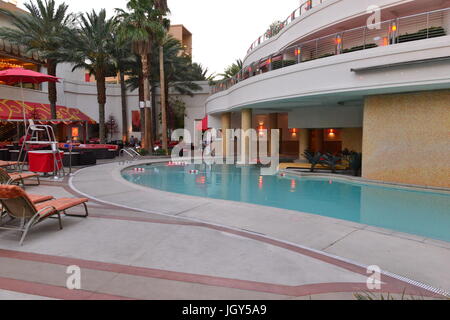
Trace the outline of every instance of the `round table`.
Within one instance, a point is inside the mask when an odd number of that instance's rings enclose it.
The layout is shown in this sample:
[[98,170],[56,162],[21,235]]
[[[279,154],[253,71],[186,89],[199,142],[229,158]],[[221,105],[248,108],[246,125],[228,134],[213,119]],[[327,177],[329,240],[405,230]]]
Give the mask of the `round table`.
[[29,151],[28,153],[29,167],[29,171],[33,172],[44,173],[51,173],[56,171],[62,168],[62,164],[63,152],[55,153],[57,161],[57,168],[55,168],[54,153],[50,150],[41,150],[37,151]]

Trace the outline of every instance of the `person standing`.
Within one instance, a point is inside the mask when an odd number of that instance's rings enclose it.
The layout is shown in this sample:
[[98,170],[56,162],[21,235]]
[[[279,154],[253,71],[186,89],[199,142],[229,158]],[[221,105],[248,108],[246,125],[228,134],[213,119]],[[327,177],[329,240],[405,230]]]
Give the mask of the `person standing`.
[[136,140],[134,136],[131,136],[129,143],[131,147],[135,147],[136,145]]

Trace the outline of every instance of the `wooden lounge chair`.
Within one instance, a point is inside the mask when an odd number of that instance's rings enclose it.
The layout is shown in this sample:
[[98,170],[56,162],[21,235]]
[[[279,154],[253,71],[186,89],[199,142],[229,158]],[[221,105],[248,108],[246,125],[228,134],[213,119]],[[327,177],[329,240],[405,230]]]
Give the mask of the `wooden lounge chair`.
[[9,173],[5,170],[1,168],[0,169],[0,184],[20,184],[25,187],[25,179],[34,178],[38,179],[37,180],[37,184],[34,185],[40,185],[40,183],[39,174],[33,173]]
[[[0,225],[0,229],[13,230],[22,231],[22,236],[20,242],[21,246],[27,234],[31,227],[49,218],[58,218],[60,229],[62,229],[61,213],[68,216],[87,217],[88,213],[87,205],[88,199],[84,198],[64,198],[47,201],[38,204],[34,204],[28,195],[20,187],[11,185],[0,185],[0,203],[11,219],[12,220],[21,220],[20,227],[12,226],[4,224]],[[66,210],[82,204],[85,209],[85,215],[70,215],[66,213]]]

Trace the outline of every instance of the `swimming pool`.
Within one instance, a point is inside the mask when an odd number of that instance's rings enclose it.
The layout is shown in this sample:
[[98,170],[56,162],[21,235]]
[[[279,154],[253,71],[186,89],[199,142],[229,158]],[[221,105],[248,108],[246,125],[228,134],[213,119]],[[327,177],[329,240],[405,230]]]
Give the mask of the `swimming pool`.
[[136,172],[132,167],[122,172],[123,177],[132,183],[165,191],[195,196],[244,202],[298,211],[351,221],[450,242],[450,195],[445,193],[426,192],[374,185],[345,182],[336,180],[302,177],[261,176],[259,167],[253,166],[239,167],[232,165],[204,165],[170,166],[166,164],[141,166],[146,172]]

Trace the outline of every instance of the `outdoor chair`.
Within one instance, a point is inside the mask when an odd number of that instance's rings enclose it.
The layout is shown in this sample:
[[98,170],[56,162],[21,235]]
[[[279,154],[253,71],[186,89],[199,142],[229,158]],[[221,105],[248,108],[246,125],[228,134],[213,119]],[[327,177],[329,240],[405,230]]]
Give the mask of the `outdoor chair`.
[[[54,198],[53,196],[44,195],[28,194],[28,196],[30,200],[33,204],[36,204],[51,200],[55,199]],[[3,208],[0,204],[0,225],[3,218],[6,217],[7,213],[6,210],[5,212]]]
[[36,185],[40,185],[40,181],[39,174],[33,173],[9,173],[5,170],[1,168],[0,169],[0,184],[20,184],[25,187],[25,179],[34,178],[38,179],[37,180],[37,184],[33,184]]
[[[15,220],[20,220],[20,226],[13,226],[1,223],[0,229],[9,230],[14,230],[22,232],[22,236],[19,244],[22,245],[27,234],[31,227],[49,218],[58,219],[60,229],[63,229],[61,218],[61,214],[68,216],[80,217],[84,218],[88,216],[88,212],[87,205],[88,199],[84,198],[64,198],[47,201],[35,204],[25,192],[19,186],[5,185],[0,185],[0,203],[3,209],[7,214],[10,219],[8,222]],[[82,204],[85,210],[85,215],[71,215],[66,213],[66,210]]]

